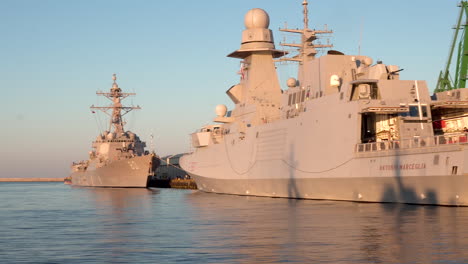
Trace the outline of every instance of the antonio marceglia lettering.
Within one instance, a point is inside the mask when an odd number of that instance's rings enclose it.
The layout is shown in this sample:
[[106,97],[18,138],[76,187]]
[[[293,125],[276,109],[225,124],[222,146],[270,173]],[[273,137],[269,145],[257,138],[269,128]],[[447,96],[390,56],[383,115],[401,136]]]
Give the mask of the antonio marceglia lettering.
[[426,164],[424,163],[411,163],[413,164],[408,164],[390,165],[382,165],[380,166],[380,170],[411,170],[424,169],[426,168]]

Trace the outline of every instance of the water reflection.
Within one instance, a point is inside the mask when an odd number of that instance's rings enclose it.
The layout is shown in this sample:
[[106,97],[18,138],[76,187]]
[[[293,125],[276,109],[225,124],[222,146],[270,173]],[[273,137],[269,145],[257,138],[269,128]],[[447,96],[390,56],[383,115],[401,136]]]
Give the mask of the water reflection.
[[153,248],[145,245],[150,244],[153,238],[152,231],[149,227],[153,224],[152,221],[153,210],[158,209],[153,207],[153,200],[154,196],[159,194],[159,190],[150,189],[120,188],[90,188],[83,194],[89,196],[89,200],[94,204],[96,215],[94,230],[96,235],[90,242],[95,248],[89,252],[95,258],[97,254],[99,260],[108,263],[116,263],[123,260],[131,258],[132,255],[141,254],[153,254]]
[[211,194],[196,191],[167,189],[154,190],[130,189],[72,188],[60,185],[49,184],[39,185],[3,185],[0,199],[5,202],[0,205],[0,254],[4,263],[248,263],[468,263],[468,208],[405,205],[281,199]]
[[280,262],[289,261],[301,263],[308,262],[353,263],[406,263],[410,262],[423,263],[452,260],[456,263],[467,263],[468,255],[463,249],[468,246],[468,230],[462,226],[468,224],[468,208],[463,208],[383,204],[297,200],[293,203],[286,199],[278,199],[197,193],[191,196],[189,201],[193,207],[197,208],[197,223],[201,226],[197,250],[210,249],[210,253],[216,253],[242,262],[252,260],[256,262]]
[[125,215],[126,212],[135,208],[149,210],[152,206],[152,196],[159,193],[159,189],[131,188],[90,188],[86,191],[94,200],[97,208],[106,211],[108,214]]

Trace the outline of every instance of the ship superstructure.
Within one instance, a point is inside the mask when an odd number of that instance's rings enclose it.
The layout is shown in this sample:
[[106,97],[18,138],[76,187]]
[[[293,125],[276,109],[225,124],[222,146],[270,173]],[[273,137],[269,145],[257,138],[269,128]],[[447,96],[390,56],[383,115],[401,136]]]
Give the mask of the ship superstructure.
[[156,168],[159,164],[159,159],[157,159],[155,154],[145,150],[146,145],[135,133],[123,130],[125,123],[123,119],[124,115],[135,109],[140,109],[140,106],[134,107],[122,106],[121,100],[136,93],[124,93],[118,85],[116,81],[116,76],[114,73],[112,87],[109,92],[97,92],[96,94],[107,98],[113,103],[108,106],[91,106],[92,113],[99,110],[110,116],[109,129],[99,135],[93,143],[88,160],[72,164],[72,184],[82,186],[107,187],[147,187],[148,177],[152,177]]
[[[264,10],[256,8],[249,11],[244,18],[246,29],[242,32],[241,48],[228,56],[241,59],[243,65],[240,83],[232,87],[226,92],[236,106],[230,112],[225,105],[216,106],[216,124],[205,126],[191,135],[195,151],[183,157],[180,164],[196,181],[199,189],[208,192],[277,197],[342,200],[374,202],[396,202],[421,204],[468,205],[467,132],[458,130],[450,134],[434,133],[432,110],[447,104],[447,100],[432,101],[425,81],[415,80],[400,80],[401,69],[395,65],[387,65],[379,61],[375,62],[370,57],[359,55],[347,55],[331,49],[323,56],[317,56],[317,48],[332,46],[315,44],[318,34],[332,32],[328,30],[317,31],[308,28],[308,2],[303,0],[304,28],[295,30],[282,29],[286,31],[301,34],[301,44],[291,46],[298,48],[297,56],[285,57],[285,52],[275,49],[272,33],[268,28],[269,16]],[[299,62],[297,78],[287,79],[288,90],[281,91],[275,67],[277,60],[290,60]]]

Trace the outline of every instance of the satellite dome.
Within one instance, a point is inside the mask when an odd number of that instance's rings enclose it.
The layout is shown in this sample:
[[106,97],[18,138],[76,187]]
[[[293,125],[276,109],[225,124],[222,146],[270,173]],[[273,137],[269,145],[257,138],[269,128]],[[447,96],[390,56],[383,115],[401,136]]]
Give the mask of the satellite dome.
[[215,112],[218,117],[224,117],[226,115],[227,111],[227,107],[224,105],[221,104],[216,106]]
[[297,80],[294,78],[289,78],[287,81],[287,86],[290,88],[295,87],[297,84]]
[[259,8],[255,8],[250,10],[246,13],[244,20],[245,26],[247,29],[258,28],[263,28],[267,29],[269,26],[269,16],[265,10]]
[[370,66],[373,62],[372,58],[367,57],[362,61],[363,63],[364,64],[368,66]]

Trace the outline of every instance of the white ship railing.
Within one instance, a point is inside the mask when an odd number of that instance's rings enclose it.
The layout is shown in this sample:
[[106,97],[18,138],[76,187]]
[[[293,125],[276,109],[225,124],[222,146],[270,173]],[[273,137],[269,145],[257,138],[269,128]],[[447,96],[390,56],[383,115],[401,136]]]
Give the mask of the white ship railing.
[[357,144],[355,151],[359,153],[366,152],[372,152],[393,150],[402,149],[412,149],[430,147],[445,145],[468,144],[468,133],[458,133],[460,134],[443,135],[431,137],[416,137],[409,139],[376,142],[366,143]]

